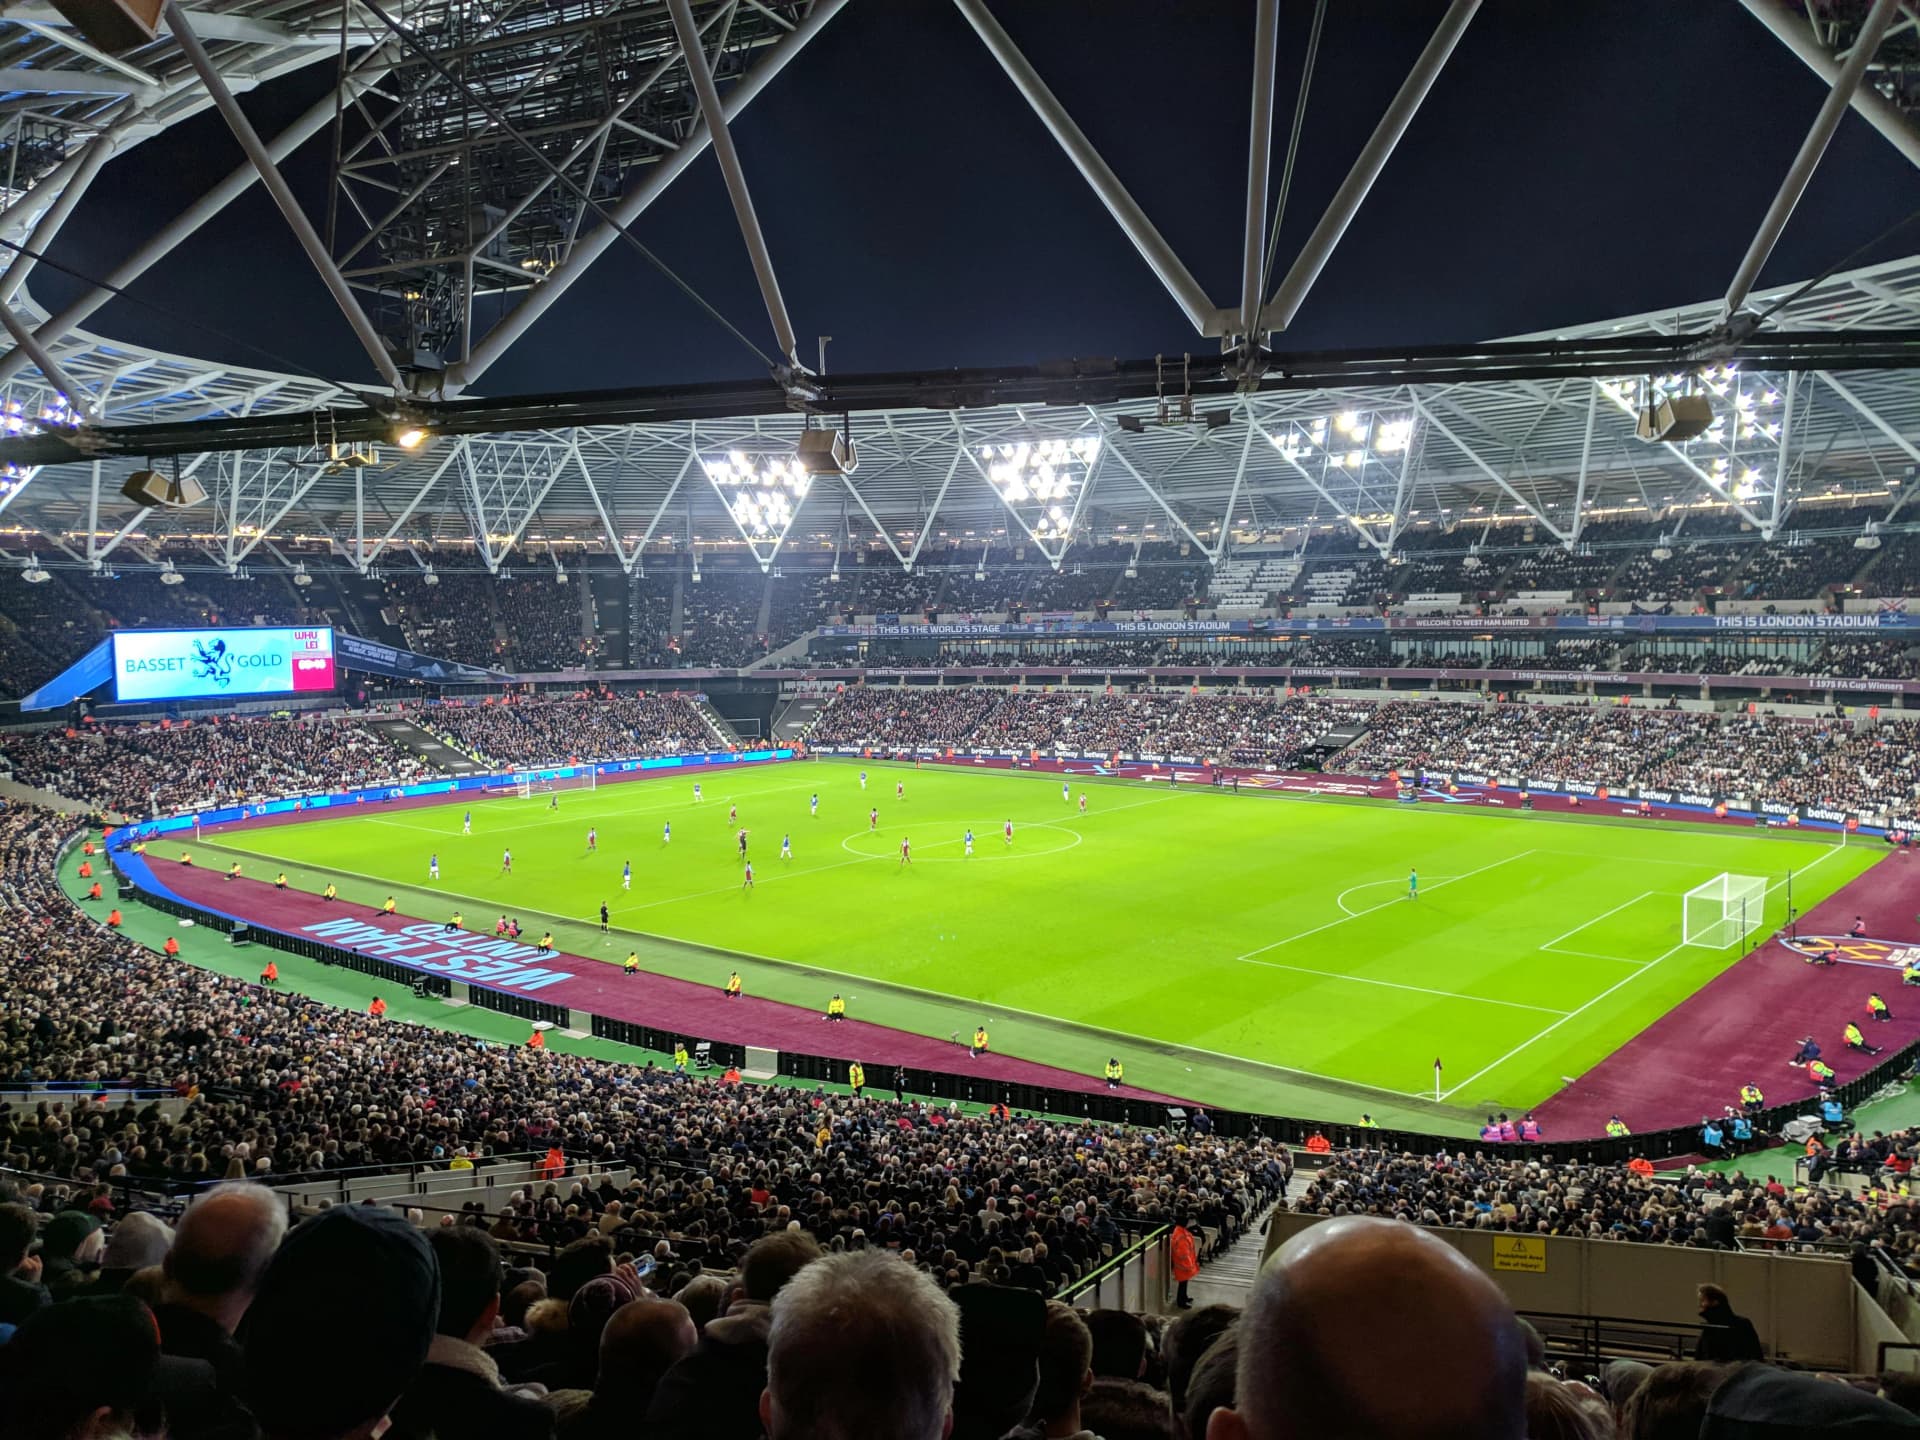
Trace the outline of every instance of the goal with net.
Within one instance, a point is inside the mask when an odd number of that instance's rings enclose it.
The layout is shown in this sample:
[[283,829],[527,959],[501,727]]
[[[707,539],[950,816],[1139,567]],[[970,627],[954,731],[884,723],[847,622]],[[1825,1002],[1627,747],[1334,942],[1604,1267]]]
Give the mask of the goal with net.
[[1765,878],[1724,873],[1686,892],[1683,898],[1683,944],[1712,948],[1727,948],[1741,941],[1762,927],[1768,883]]
[[591,791],[596,789],[597,767],[587,766],[572,774],[560,774],[536,772],[519,774],[515,778],[515,789],[522,799],[559,792],[580,790]]

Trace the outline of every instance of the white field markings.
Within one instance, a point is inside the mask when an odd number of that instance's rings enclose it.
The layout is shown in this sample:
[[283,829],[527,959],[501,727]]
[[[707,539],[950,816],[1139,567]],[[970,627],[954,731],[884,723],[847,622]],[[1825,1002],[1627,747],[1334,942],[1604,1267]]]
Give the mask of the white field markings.
[[[1650,961],[1646,962],[1575,1009],[1554,1021],[1491,1063],[1444,1092],[1441,1097],[1443,1101],[1510,1061],[1570,1021],[1581,1015],[1689,946],[1682,942]],[[1845,847],[1834,845],[1826,848],[1825,852],[1794,873],[1802,875]],[[1769,884],[1765,893],[1769,895],[1786,884],[1785,877]]]
[[[1405,896],[1397,896],[1392,899],[1359,909],[1350,911],[1338,918],[1282,938],[1234,957],[1238,961],[1256,963],[1254,957],[1325,931],[1404,901]],[[1435,881],[1426,888],[1430,891],[1461,882],[1505,865],[1527,858],[1537,851],[1526,850],[1458,875]],[[1354,889],[1363,888],[1357,885],[1341,893],[1341,900]]]
[[1643,892],[1616,906],[1577,925],[1537,947],[1543,952],[1583,956],[1587,958],[1610,960],[1633,965],[1643,965],[1649,962],[1587,952],[1573,951],[1560,948],[1560,942],[1567,940],[1594,925],[1655,895],[1666,893],[1648,890]]
[[1328,971],[1261,960],[1250,960],[1246,962],[1268,968],[1319,977],[1339,982],[1387,988],[1438,997],[1525,1010],[1554,1015],[1564,1015],[1568,1012],[1554,1008],[1396,982],[1368,978],[1335,971]]
[[[773,787],[752,792],[748,797],[722,796],[697,804],[690,799],[640,806],[623,806],[609,813],[587,816],[586,824],[613,824],[628,817],[672,811],[706,813],[711,806],[732,804],[741,799],[756,800],[764,796],[818,787],[801,784]],[[582,822],[577,811],[549,817],[543,806],[540,818],[507,825],[489,824],[479,839],[567,824],[578,827]],[[457,828],[445,829],[377,815],[363,817],[374,823],[456,838],[468,838]],[[497,797],[491,800],[478,802],[471,808],[491,808],[505,804],[526,804],[514,797]],[[599,793],[595,792],[562,792],[576,797]],[[457,801],[444,807],[433,807],[451,809],[458,805]],[[349,814],[337,818],[356,818]]]
[[[764,883],[782,880],[795,880],[849,866],[898,859],[895,851],[880,854],[858,855],[851,859],[824,864],[811,865],[797,870],[767,871]],[[616,916],[635,913],[657,907],[734,892],[744,888],[740,883],[642,902],[612,910],[610,914]],[[1168,802],[1173,796],[1165,794],[1119,806],[1106,807],[1097,813],[1108,814]],[[1057,821],[1032,820],[1016,820],[1016,829],[1044,827],[1078,834]],[[963,837],[931,842],[919,848],[930,849],[949,848],[964,845]],[[1096,812],[1090,810],[1086,816],[1076,817],[1076,823],[1092,819]],[[1059,855],[1074,846],[1066,846],[1046,853]],[[995,857],[990,852],[980,858],[993,864]],[[955,822],[928,822],[933,823],[953,823],[965,827],[969,822],[962,820]],[[757,874],[755,889],[762,883],[762,877]],[[856,836],[869,832],[855,832]]]
[[[731,947],[728,952],[745,958],[783,966],[799,965],[813,973],[851,982],[884,983],[891,991],[910,992],[926,1001],[982,1016],[990,1021],[1000,1017],[1017,1017],[1051,1027],[1060,1024],[1062,1017],[1006,1004],[922,989],[895,981],[877,982],[873,976],[840,970],[809,961],[796,961]],[[1321,1071],[1284,1065],[1194,1045],[1183,1041],[1171,1041],[1182,1052],[1241,1065],[1251,1064],[1281,1074],[1300,1077],[1310,1082],[1325,1082],[1329,1077]],[[1340,1085],[1361,1089],[1395,1099],[1426,1099],[1424,1092],[1406,1092],[1364,1082],[1342,1079]],[[858,1002],[859,994],[850,988],[845,992],[849,1002]]]

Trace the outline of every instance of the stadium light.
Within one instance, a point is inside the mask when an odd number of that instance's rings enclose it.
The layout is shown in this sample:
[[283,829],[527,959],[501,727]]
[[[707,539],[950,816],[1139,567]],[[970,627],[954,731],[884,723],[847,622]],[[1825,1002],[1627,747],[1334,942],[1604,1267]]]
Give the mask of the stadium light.
[[1103,446],[1099,436],[1084,435],[986,443],[967,452],[1006,508],[1057,570],[1071,538],[1085,494]]
[[813,484],[813,475],[797,455],[752,453],[736,448],[702,459],[703,472],[725,506],[736,529],[764,570],[768,570]]

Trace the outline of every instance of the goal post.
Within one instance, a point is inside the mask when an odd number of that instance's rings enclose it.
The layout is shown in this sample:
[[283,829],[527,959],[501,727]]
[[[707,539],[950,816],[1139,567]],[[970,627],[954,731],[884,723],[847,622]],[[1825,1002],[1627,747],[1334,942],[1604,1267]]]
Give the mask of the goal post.
[[531,798],[563,791],[594,791],[597,787],[597,766],[587,765],[570,775],[541,774],[537,772],[523,772],[515,776],[515,790],[520,798]]
[[1763,927],[1767,888],[1766,878],[1723,873],[1686,892],[1683,898],[1683,944],[1720,949],[1735,945]]

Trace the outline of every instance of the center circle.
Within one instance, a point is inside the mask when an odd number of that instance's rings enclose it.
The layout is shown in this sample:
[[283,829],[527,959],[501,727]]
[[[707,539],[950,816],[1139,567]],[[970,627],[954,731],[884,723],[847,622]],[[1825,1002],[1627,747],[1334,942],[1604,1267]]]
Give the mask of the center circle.
[[[1034,858],[1060,853],[1078,846],[1084,839],[1078,831],[1050,822],[1017,823],[1012,845],[1004,843],[1000,822],[974,829],[974,861]],[[923,830],[905,832],[912,841],[913,863],[965,863],[964,836],[968,827],[965,821],[957,824],[931,825]],[[898,858],[902,833],[899,828],[857,832],[841,840],[842,848],[851,854],[865,858],[881,859]]]

